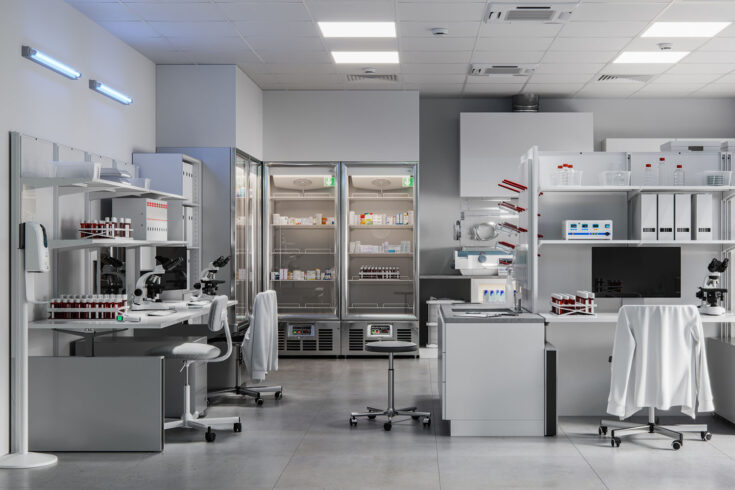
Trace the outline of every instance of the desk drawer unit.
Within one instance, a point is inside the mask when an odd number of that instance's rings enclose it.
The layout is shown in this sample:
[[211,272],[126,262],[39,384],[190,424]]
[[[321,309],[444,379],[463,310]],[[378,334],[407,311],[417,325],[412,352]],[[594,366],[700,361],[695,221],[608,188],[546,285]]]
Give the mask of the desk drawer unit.
[[317,356],[340,356],[340,323],[336,321],[281,321],[278,327],[278,348],[280,357]]
[[[359,321],[343,322],[342,331],[342,356],[356,356],[386,357],[385,354],[369,352],[365,351],[365,345],[370,342],[385,340],[393,340],[413,342],[418,345],[419,339],[419,327],[417,321],[390,321],[377,320],[373,321]],[[396,354],[395,357],[418,357],[418,351],[402,354]]]

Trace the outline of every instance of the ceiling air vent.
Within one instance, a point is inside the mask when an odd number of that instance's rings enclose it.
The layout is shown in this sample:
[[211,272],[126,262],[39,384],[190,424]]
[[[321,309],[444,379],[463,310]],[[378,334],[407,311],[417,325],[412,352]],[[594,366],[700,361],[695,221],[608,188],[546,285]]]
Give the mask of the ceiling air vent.
[[372,81],[398,82],[398,76],[395,74],[347,74],[347,82]]
[[636,75],[614,74],[602,74],[597,78],[597,82],[635,82],[646,83],[652,79],[653,75]]
[[541,2],[537,4],[497,3],[490,4],[484,22],[491,23],[536,22],[539,23],[559,23],[566,22],[569,18],[577,3],[572,2],[568,3],[557,3],[545,4]]
[[470,75],[475,76],[526,76],[531,75],[534,71],[534,67],[526,65],[503,65],[481,64],[472,64],[470,70]]

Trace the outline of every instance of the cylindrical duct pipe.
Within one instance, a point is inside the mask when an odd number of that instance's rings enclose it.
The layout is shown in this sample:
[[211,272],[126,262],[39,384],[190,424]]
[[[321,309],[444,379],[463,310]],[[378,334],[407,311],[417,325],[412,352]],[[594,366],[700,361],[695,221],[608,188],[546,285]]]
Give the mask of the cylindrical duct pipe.
[[535,94],[525,93],[523,94],[517,94],[512,97],[512,112],[539,112],[539,96]]

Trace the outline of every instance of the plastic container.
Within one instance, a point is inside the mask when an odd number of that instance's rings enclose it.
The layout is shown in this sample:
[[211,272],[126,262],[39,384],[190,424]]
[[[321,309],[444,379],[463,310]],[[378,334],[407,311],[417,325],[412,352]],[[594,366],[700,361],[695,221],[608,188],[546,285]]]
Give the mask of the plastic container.
[[649,186],[654,186],[658,185],[658,169],[653,167],[652,164],[648,163],[649,164],[645,164],[644,171],[644,177],[643,181],[644,185]]
[[582,171],[574,169],[572,165],[569,165],[567,171],[567,179],[568,183],[565,185],[574,186],[581,186],[582,182]]
[[604,186],[630,186],[631,171],[613,170],[611,171],[604,171],[600,176],[600,184]]
[[673,182],[674,186],[681,186],[685,185],[685,175],[684,170],[682,164],[677,164],[676,168],[673,174]]
[[704,185],[709,186],[729,186],[731,181],[731,171],[705,171],[704,174]]

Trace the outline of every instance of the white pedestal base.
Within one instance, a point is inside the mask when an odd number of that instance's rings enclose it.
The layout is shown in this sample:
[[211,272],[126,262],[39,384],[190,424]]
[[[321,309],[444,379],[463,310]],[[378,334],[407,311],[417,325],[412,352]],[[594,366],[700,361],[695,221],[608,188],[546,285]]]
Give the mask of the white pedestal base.
[[26,452],[28,453],[13,453],[0,457],[0,469],[24,469],[44,467],[56,464],[58,459],[55,455],[43,453]]

